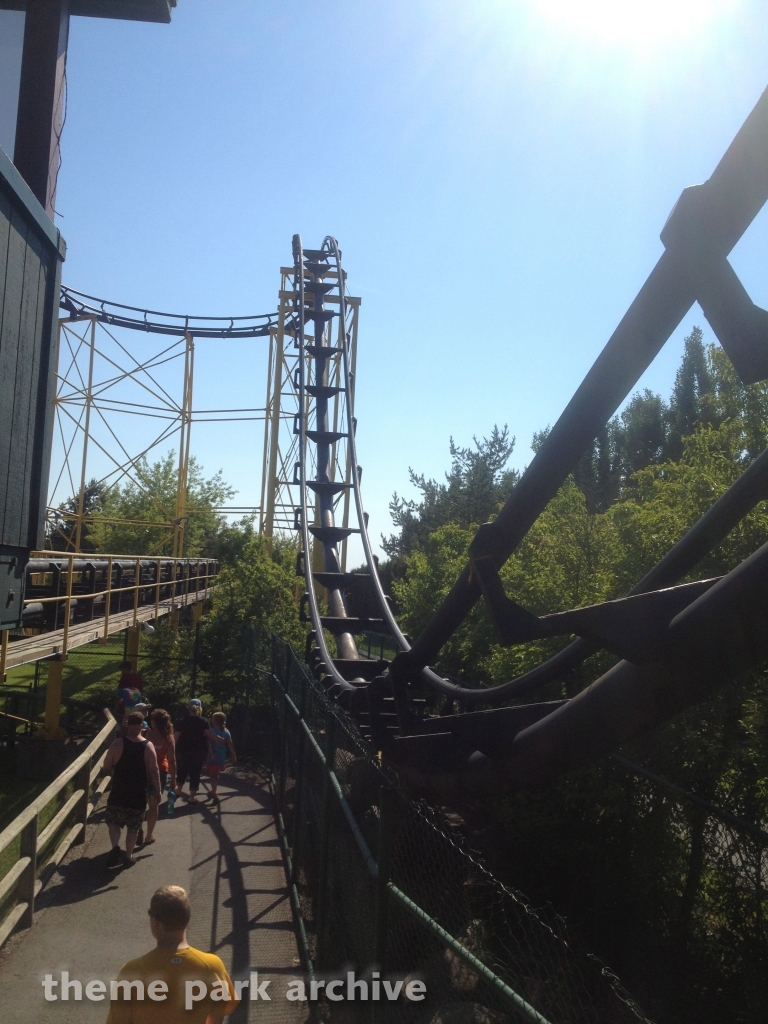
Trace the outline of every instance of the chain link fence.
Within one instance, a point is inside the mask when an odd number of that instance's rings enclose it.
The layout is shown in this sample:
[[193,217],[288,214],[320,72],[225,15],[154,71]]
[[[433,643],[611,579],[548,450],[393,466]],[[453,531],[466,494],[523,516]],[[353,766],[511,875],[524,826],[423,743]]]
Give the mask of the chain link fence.
[[[727,1021],[731,1024],[760,1024],[768,1018],[768,831],[728,809],[715,805],[639,765],[614,754],[608,769],[616,786],[624,786],[623,815],[624,843],[634,854],[623,888],[626,905],[645,906],[645,923],[653,930],[665,966],[644,981],[655,990],[649,1002],[662,1020],[689,1021],[705,1024]],[[607,891],[619,889],[620,880],[606,880]],[[750,808],[759,821],[759,807]],[[639,957],[639,942],[631,955]]]
[[[272,722],[270,749],[268,753],[299,928],[310,973],[321,979],[344,978],[340,1001],[325,998],[318,1013],[326,1020],[401,1024],[635,1024],[649,1021],[610,971],[600,960],[574,947],[559,916],[532,906],[525,898],[493,877],[441,812],[407,798],[344,713],[331,702],[289,646],[275,638],[269,687]],[[345,1000],[348,970],[371,985],[387,983],[391,994],[402,980],[399,998],[369,1001],[364,1009],[358,988],[354,1005]],[[404,998],[407,984],[415,980],[425,984],[423,1000]]]

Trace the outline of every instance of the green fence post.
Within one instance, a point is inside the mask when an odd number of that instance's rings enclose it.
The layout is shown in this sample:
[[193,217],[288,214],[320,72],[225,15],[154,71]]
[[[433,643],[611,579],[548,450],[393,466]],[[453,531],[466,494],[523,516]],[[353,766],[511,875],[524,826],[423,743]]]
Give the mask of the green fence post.
[[284,682],[284,687],[287,694],[289,692],[291,679],[291,671],[294,654],[290,644],[286,644],[285,659],[284,671],[285,675]]
[[335,718],[329,712],[326,718],[326,746],[325,755],[326,759],[323,788],[321,819],[316,926],[316,967],[321,969],[325,966],[328,908],[328,872],[330,828],[330,822],[332,806],[332,788],[330,777],[334,762],[334,736]]
[[278,637],[273,633],[271,637],[271,663],[269,681],[269,691],[270,709],[273,723],[277,719],[278,728],[276,736],[274,727],[270,731],[270,737],[269,767],[270,775],[273,779],[277,765],[277,755],[280,739],[279,728],[281,709],[278,705],[280,688],[279,678],[277,672],[278,665],[277,650]]
[[280,737],[279,770],[280,774],[278,782],[277,803],[281,814],[284,810],[285,778],[287,765],[288,743],[287,735],[288,731],[288,720],[289,712],[287,695],[283,692],[282,699]]
[[270,719],[271,724],[270,733],[269,758],[269,771],[270,777],[274,778],[277,765],[277,752],[279,748],[279,735],[281,710],[278,704],[280,692],[280,685],[275,675],[271,673],[268,681],[269,691]]
[[[285,704],[285,712],[283,720],[283,738],[281,788],[280,808],[284,814],[285,777],[288,760],[288,736],[289,722],[288,703],[286,699]],[[285,693],[290,698],[290,693],[293,663],[296,657],[290,644],[285,644],[284,676],[283,685]]]
[[303,674],[302,678],[298,720],[297,725],[297,762],[294,792],[294,815],[292,824],[291,853],[292,859],[290,880],[292,884],[296,883],[298,871],[298,854],[300,838],[300,810],[303,786],[305,742],[303,725],[306,705],[307,687],[307,678]]
[[[383,975],[386,969],[389,909],[389,898],[387,886],[390,880],[391,868],[391,852],[394,812],[396,793],[390,786],[382,786],[380,792],[379,815],[379,835],[377,859],[377,874],[375,896],[373,967]],[[384,1008],[380,1001],[372,1001],[371,1010],[371,1024],[377,1024],[382,1018]]]

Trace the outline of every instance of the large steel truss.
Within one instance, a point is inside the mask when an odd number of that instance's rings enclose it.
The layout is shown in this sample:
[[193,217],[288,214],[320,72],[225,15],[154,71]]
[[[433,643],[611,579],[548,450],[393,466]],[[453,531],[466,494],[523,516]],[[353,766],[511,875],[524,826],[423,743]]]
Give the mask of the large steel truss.
[[[55,401],[55,430],[60,453],[52,468],[47,518],[48,541],[57,537],[67,551],[81,552],[87,526],[94,525],[85,508],[86,491],[91,478],[103,486],[129,481],[150,498],[157,516],[145,521],[97,517],[101,529],[121,523],[165,534],[145,554],[164,553],[180,558],[184,551],[185,524],[198,510],[187,505],[192,423],[262,421],[266,412],[263,407],[231,409],[197,409],[193,408],[195,344],[200,339],[220,340],[269,337],[275,316],[209,318],[172,315],[111,303],[64,288],[61,307],[69,313],[59,321],[59,363]],[[175,502],[155,492],[141,471],[142,459],[174,442],[178,455]],[[158,345],[137,359],[130,331],[158,338]],[[137,417],[145,423],[158,421],[159,429],[137,446],[133,441]],[[211,511],[257,515],[262,511],[258,506],[220,506]],[[175,367],[175,386],[168,384],[169,368]],[[101,470],[93,476],[94,454]]]
[[[295,267],[282,267],[277,322],[270,330],[270,337],[262,475],[260,531],[270,538],[275,532],[294,531],[296,527],[295,510],[302,504],[298,469],[301,459],[300,414],[309,415],[310,396],[305,394],[303,409],[300,391],[302,349],[293,325],[299,312],[300,294],[294,285]],[[350,400],[350,414],[354,412],[354,376],[356,368],[360,297],[345,296],[346,315],[339,318],[336,325],[337,343],[334,353],[328,358],[326,386],[334,389],[330,411],[331,429],[337,434],[345,416],[345,401]],[[344,482],[341,515],[343,528],[349,525],[350,497],[349,488],[352,470],[351,452],[345,436],[339,436],[332,445],[329,469],[330,480]],[[342,340],[346,332],[348,338],[351,381],[348,397],[343,386]],[[312,363],[312,354],[304,353],[304,369],[308,376]],[[342,566],[346,567],[347,547],[345,539],[341,552]],[[325,300],[338,307],[339,295],[331,295]]]

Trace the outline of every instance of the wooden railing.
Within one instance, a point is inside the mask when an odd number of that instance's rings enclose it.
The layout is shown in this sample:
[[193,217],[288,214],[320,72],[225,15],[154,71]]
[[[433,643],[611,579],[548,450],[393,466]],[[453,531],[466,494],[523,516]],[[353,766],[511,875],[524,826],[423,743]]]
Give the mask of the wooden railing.
[[30,928],[33,922],[36,899],[72,846],[84,842],[87,822],[96,804],[109,785],[110,777],[99,778],[107,749],[114,735],[117,723],[110,711],[105,711],[107,723],[79,756],[19,815],[0,834],[0,947],[19,924]]

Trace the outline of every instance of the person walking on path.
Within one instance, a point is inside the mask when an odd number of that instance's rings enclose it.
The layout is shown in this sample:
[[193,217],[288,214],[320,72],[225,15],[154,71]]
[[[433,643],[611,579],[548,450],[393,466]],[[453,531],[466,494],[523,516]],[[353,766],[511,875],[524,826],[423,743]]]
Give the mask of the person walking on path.
[[[174,884],[158,889],[152,896],[148,913],[151,932],[156,941],[156,948],[123,966],[116,980],[135,984],[123,986],[119,994],[121,999],[112,1001],[106,1024],[217,1024],[235,1009],[239,1001],[235,989],[223,963],[218,956],[195,949],[187,941],[186,932],[191,916],[190,901],[184,889]],[[191,1000],[192,1008],[185,1008]]]
[[173,789],[176,783],[175,739],[170,714],[162,709],[155,709],[151,714],[149,727],[144,732],[145,737],[154,747],[157,758],[160,782],[159,794],[148,796],[147,832],[143,846],[151,845],[155,840],[153,834],[157,821],[160,800],[168,782]]
[[108,866],[116,868],[121,862],[120,835],[122,828],[126,828],[126,842],[123,863],[126,867],[133,865],[133,851],[137,844],[149,794],[160,794],[160,780],[154,745],[142,736],[143,716],[141,712],[133,711],[127,716],[125,736],[114,740],[107,753],[103,769],[113,775],[105,813],[105,820],[108,826],[112,849],[108,857]]
[[208,742],[208,758],[206,769],[210,779],[210,799],[215,803],[220,803],[217,791],[219,775],[225,769],[227,755],[229,751],[233,765],[237,760],[230,732],[226,727],[226,717],[224,713],[218,712],[212,715],[212,727],[205,732]]
[[143,682],[138,672],[134,672],[131,661],[125,660],[121,666],[121,675],[115,695],[118,700],[118,707],[122,713],[129,713],[138,704],[142,701]]
[[116,719],[122,723],[122,733],[124,737],[128,714],[135,710],[145,712],[149,709],[150,705],[143,702],[142,694],[143,684],[141,677],[138,672],[134,672],[131,662],[127,660],[122,663],[120,680],[115,694],[116,700],[114,711]]
[[210,727],[208,720],[202,716],[202,706],[199,699],[194,698],[189,701],[186,716],[182,719],[176,734],[176,750],[177,782],[175,790],[177,798],[180,794],[188,776],[189,778],[189,802],[194,804],[200,784],[200,776],[208,751],[207,731]]

